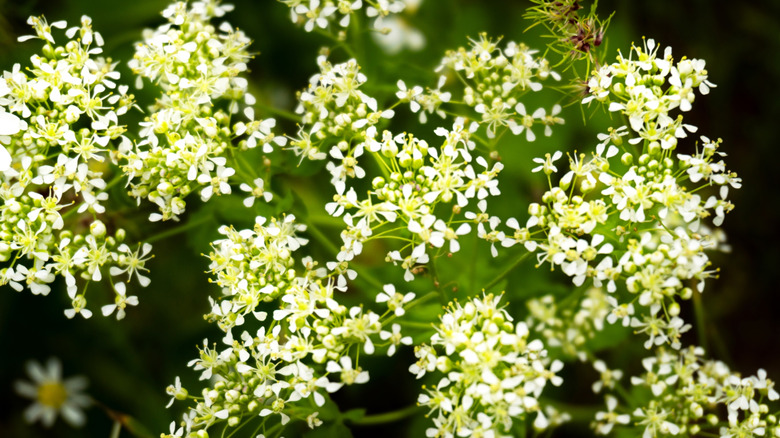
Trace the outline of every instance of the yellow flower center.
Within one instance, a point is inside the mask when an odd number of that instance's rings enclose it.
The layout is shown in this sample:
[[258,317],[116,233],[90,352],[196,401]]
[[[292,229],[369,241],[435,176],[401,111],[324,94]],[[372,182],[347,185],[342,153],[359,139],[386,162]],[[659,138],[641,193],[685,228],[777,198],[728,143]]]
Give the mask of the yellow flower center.
[[68,394],[64,386],[59,382],[49,382],[41,384],[38,388],[38,402],[45,406],[58,409],[65,403]]

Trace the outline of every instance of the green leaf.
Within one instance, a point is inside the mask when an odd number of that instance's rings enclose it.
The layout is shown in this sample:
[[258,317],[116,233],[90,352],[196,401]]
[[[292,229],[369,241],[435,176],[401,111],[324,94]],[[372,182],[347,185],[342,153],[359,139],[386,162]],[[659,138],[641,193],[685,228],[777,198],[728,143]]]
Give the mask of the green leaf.
[[341,415],[340,411],[338,407],[327,394],[325,396],[326,400],[325,404],[321,407],[317,408],[319,412],[318,418],[325,422],[332,421],[339,419]]

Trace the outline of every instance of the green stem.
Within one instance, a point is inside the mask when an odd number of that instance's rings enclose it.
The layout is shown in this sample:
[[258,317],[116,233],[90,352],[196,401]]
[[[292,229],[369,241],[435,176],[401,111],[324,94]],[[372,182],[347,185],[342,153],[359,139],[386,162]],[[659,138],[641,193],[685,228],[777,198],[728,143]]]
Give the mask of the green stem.
[[628,391],[618,382],[617,382],[614,387],[615,390],[618,395],[624,399],[624,400],[630,408],[634,407],[633,399]]
[[333,47],[334,49],[339,48],[343,49],[350,57],[356,59],[360,59],[350,46],[343,41],[340,41],[338,37],[334,35],[327,31],[315,27],[314,32],[323,36],[331,40],[335,43]]
[[486,285],[482,288],[487,291],[504,279],[506,277],[523,262],[527,258],[533,253],[530,252],[526,252],[519,256],[512,265]]
[[476,249],[478,242],[479,238],[477,233],[473,233],[474,245],[474,249],[472,253],[472,259],[469,268],[469,277],[470,279],[469,290],[474,291],[476,284],[476,266],[478,258],[478,252]]
[[706,320],[705,313],[701,299],[701,294],[697,291],[693,291],[693,301],[696,324],[696,328],[699,346],[701,346],[705,351],[709,351],[708,340],[706,330]]
[[390,423],[395,422],[422,412],[425,410],[422,406],[412,405],[395,411],[378,414],[365,416],[361,418],[348,420],[351,424],[362,426],[366,426]]
[[104,411],[109,418],[113,420],[113,424],[111,434],[111,438],[118,437],[123,427],[132,435],[141,438],[153,438],[153,435],[139,422],[134,418],[121,412],[115,411],[105,405],[99,401],[93,399],[92,403]]
[[104,190],[105,191],[107,191],[112,187],[125,178],[125,176],[123,173],[119,173],[109,182],[107,184]]
[[350,25],[355,49],[355,53],[359,55],[359,58],[355,58],[361,62],[364,62],[366,58],[365,55],[366,54],[364,45],[362,40],[363,36],[361,30],[360,15],[356,13],[352,14],[351,21]]
[[112,426],[111,432],[110,434],[110,438],[119,438],[119,437],[121,430],[121,423],[117,421],[115,421]]
[[713,344],[713,348],[716,353],[717,357],[724,361],[726,363],[734,363],[720,333],[717,324],[709,325],[709,328],[712,334],[711,337]]
[[301,115],[285,110],[262,104],[258,102],[253,106],[255,106],[275,116],[278,116],[291,121],[300,123],[301,119]]
[[433,328],[433,324],[430,322],[408,321],[400,320],[397,322],[402,326],[412,328],[417,328],[426,330],[430,330]]
[[341,218],[328,215],[310,214],[306,217],[306,223],[308,227],[310,224],[314,224],[321,225],[328,227],[334,227],[343,228],[345,224]]
[[406,312],[407,311],[413,307],[414,307],[429,300],[434,298],[439,295],[439,293],[434,291],[433,291],[409,303],[409,305],[405,307]]
[[[227,438],[231,438],[244,427],[255,420],[258,417],[252,416],[249,417],[249,418],[244,421],[237,427],[236,426],[228,436],[227,434]],[[227,428],[227,426],[223,431],[223,436]],[[255,435],[257,434],[252,434]]]
[[436,267],[436,261],[437,255],[433,254],[428,257],[430,257],[430,261],[429,265],[431,277],[434,286],[441,296],[442,300],[442,304],[446,304],[449,300],[445,291],[441,287],[438,276],[438,273]]
[[255,430],[250,436],[257,436],[261,428],[262,428],[265,436],[271,436],[269,435],[284,427],[283,426],[280,422],[271,427],[267,429],[264,429],[265,424],[267,421],[268,417],[265,417]]
[[175,235],[179,234],[188,230],[196,227],[210,220],[212,217],[204,215],[203,217],[194,220],[190,220],[182,225],[168,229],[150,237],[150,238],[145,239],[145,242],[150,243],[160,240],[168,238]]
[[380,157],[378,153],[370,153],[370,154],[377,164],[379,168],[386,180],[390,180],[390,175],[391,169],[389,169],[387,163]]
[[311,221],[306,221],[307,231],[320,243],[330,252],[337,254],[339,253],[339,249],[331,241],[317,226],[313,225]]

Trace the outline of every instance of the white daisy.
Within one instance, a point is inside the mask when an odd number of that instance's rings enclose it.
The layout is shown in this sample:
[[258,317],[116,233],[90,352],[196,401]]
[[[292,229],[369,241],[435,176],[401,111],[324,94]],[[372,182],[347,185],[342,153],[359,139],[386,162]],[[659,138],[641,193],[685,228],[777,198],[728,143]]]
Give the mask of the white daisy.
[[33,423],[40,419],[44,426],[51,427],[59,413],[64,420],[73,426],[78,427],[82,426],[86,419],[82,409],[91,403],[89,396],[81,393],[87,386],[87,379],[81,375],[62,380],[62,369],[60,361],[55,358],[50,358],[45,367],[34,361],[29,361],[26,365],[27,372],[33,382],[19,380],[14,383],[14,388],[19,395],[33,399],[34,403],[24,411],[24,417],[27,422]]

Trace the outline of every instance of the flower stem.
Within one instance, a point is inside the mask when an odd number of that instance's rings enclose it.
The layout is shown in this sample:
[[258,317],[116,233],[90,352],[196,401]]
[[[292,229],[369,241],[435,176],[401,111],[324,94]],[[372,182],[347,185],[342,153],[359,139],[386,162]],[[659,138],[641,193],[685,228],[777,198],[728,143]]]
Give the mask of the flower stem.
[[121,423],[117,421],[115,421],[112,426],[111,432],[110,434],[110,438],[119,438],[119,437],[121,430]]
[[699,344],[705,351],[709,351],[708,339],[706,331],[706,319],[700,293],[694,290],[693,295],[693,301],[696,324],[696,330]]
[[422,406],[412,405],[395,411],[372,415],[368,415],[358,419],[350,419],[349,422],[355,425],[366,426],[390,423],[395,422],[422,412],[424,408]]
[[102,409],[113,422],[111,434],[111,438],[118,437],[123,427],[133,436],[141,438],[153,438],[153,436],[144,425],[134,418],[130,416],[110,408],[98,401],[93,399],[93,404]]
[[276,116],[295,122],[300,123],[301,119],[301,115],[297,114],[293,112],[273,107],[269,105],[266,105],[260,102],[256,102],[255,106],[269,113],[274,116]]
[[532,254],[531,252],[525,252],[519,257],[518,257],[512,265],[486,285],[482,288],[487,291],[497,284],[507,276]]
[[145,239],[145,242],[150,243],[160,240],[179,234],[188,230],[196,227],[212,219],[211,217],[205,215],[200,218],[196,219],[192,219],[185,223],[176,227],[170,228],[150,237],[151,238]]

